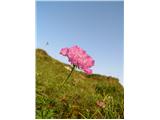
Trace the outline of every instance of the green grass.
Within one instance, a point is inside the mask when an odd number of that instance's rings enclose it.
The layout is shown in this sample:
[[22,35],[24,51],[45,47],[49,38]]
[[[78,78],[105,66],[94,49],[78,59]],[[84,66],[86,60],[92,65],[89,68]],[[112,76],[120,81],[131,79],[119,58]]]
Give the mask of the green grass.
[[[36,49],[36,119],[56,119],[69,118],[76,119],[74,118],[81,119],[104,119],[102,118],[109,119],[124,119],[124,90],[122,85],[120,84],[118,79],[113,77],[109,77],[97,74],[87,75],[81,71],[75,70],[69,79],[65,83],[62,87],[61,84],[68,75],[71,72],[64,67],[67,66],[71,66],[63,63],[49,56],[44,50],[40,49]],[[97,104],[97,101],[101,101],[104,105],[103,107]]]

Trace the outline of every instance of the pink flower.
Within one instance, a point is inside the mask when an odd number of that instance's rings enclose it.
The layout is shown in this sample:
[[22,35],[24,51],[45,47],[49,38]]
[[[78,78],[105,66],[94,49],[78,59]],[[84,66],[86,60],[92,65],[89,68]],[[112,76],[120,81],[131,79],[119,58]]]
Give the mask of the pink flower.
[[85,51],[81,48],[79,46],[75,45],[76,46],[73,46],[69,48],[62,48],[60,52],[60,54],[64,55],[62,56],[67,56],[69,61],[72,64],[83,70],[84,72],[88,74],[92,74],[92,70],[90,69],[89,68],[93,66],[95,63],[96,62],[92,59],[93,58],[89,56],[86,52],[87,51]]

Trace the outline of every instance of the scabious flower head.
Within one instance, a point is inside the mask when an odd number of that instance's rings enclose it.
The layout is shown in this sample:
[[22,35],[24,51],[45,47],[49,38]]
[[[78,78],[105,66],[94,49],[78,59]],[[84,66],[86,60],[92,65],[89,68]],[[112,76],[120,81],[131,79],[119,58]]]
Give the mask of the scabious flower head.
[[62,48],[60,52],[61,55],[69,57],[68,58],[69,62],[72,62],[70,63],[76,66],[80,69],[82,69],[85,73],[90,74],[92,74],[92,70],[90,69],[89,68],[93,66],[95,63],[95,62],[92,58],[92,57],[87,54],[86,51],[79,47],[80,46],[74,45],[76,46],[73,46],[69,48]]

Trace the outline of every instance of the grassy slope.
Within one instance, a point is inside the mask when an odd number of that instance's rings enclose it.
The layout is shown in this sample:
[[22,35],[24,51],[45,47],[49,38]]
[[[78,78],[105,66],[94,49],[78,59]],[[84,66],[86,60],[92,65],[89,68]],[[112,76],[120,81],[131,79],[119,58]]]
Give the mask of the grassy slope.
[[[69,66],[51,57],[44,51],[40,49],[36,49],[36,118],[92,118],[124,118],[123,112],[124,110],[124,96],[123,91],[124,93],[123,86],[122,87],[117,78],[109,77],[96,74],[87,75],[82,72],[78,71],[74,71],[69,80],[65,83],[62,88],[60,85],[70,72],[63,66]],[[103,108],[96,104],[97,101],[102,101],[105,107]]]

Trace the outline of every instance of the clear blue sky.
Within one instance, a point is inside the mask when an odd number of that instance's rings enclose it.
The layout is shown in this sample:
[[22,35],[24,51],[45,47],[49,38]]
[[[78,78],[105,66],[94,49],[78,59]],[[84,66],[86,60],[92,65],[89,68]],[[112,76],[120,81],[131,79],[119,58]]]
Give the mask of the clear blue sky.
[[[123,44],[124,24],[123,1],[111,1],[101,2],[95,1],[97,2],[36,2],[36,47],[44,49],[48,52],[48,54],[59,60],[63,62],[68,63],[67,59],[59,54],[60,49],[64,47],[69,47],[74,45],[78,45],[88,52],[87,53],[95,59],[95,65],[96,66],[92,67],[94,73],[103,74],[103,75],[112,76],[119,78],[121,83],[123,83]],[[46,42],[50,43],[46,46]]]

